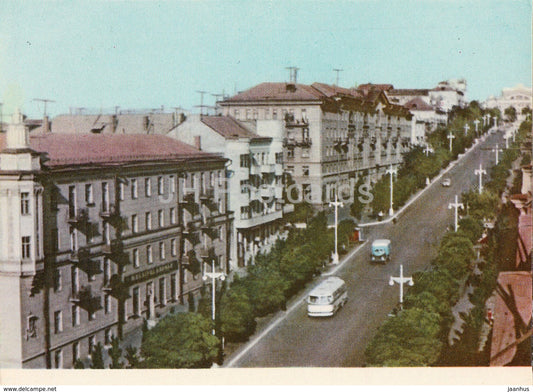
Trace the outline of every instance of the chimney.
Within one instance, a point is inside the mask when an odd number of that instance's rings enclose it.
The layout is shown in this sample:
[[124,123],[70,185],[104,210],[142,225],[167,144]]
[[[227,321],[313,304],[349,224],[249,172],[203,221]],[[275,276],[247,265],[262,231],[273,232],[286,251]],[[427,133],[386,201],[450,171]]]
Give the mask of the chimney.
[[48,116],[44,116],[43,121],[43,125],[44,133],[48,133],[52,131],[51,130],[49,118]]
[[7,138],[6,149],[25,149],[29,148],[29,133],[26,127],[23,122],[23,116],[18,108],[17,111],[13,114],[12,118],[12,122],[8,126],[7,134]]
[[201,136],[194,136],[194,146],[199,150],[201,150]]

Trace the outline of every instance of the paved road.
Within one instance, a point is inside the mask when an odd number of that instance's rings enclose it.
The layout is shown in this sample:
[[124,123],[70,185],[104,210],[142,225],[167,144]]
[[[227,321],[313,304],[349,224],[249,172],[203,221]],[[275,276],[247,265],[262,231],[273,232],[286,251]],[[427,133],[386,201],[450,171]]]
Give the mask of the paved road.
[[[364,228],[363,237],[368,240],[364,247],[345,263],[336,274],[346,281],[348,286],[349,302],[332,318],[308,318],[304,302],[300,304],[252,347],[246,350],[231,366],[238,367],[290,367],[294,366],[331,367],[357,367],[365,365],[364,349],[375,332],[398,302],[399,286],[388,286],[389,276],[399,274],[399,265],[403,263],[404,275],[408,276],[414,272],[425,268],[436,253],[436,246],[449,225],[453,225],[453,210],[448,210],[448,203],[453,202],[454,195],[471,188],[477,181],[474,171],[482,160],[484,167],[494,164],[494,153],[482,149],[501,141],[501,134],[494,134],[463,158],[445,177],[451,178],[452,184],[449,188],[441,187],[440,182],[434,184],[400,216],[396,224],[387,224]],[[371,240],[377,238],[391,238],[393,261],[386,265],[373,265],[369,263],[369,250]],[[226,365],[242,352],[242,349],[226,360]]]

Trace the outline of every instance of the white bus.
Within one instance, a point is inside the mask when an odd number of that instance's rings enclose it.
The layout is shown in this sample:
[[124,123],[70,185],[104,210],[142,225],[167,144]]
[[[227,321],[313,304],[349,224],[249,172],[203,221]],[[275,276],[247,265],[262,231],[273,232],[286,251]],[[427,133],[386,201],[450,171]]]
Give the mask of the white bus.
[[337,277],[329,277],[310,292],[307,299],[307,304],[308,316],[333,316],[337,310],[347,302],[347,290],[345,282],[341,279]]

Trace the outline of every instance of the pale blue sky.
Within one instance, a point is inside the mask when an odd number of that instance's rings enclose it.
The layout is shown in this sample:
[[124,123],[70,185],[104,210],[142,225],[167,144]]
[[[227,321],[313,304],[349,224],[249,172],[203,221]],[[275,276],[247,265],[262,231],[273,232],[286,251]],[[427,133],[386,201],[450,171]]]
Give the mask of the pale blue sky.
[[[468,81],[468,99],[485,100],[490,94],[499,95],[502,88],[522,83],[531,87],[531,0],[439,1],[435,0],[397,1],[364,0],[360,1],[116,1],[106,2],[1,0],[0,5],[0,102],[4,102],[4,114],[12,111],[14,105],[23,105],[24,112],[33,116],[42,115],[42,104],[32,102],[32,98],[47,98],[57,101],[47,109],[51,115],[69,112],[69,107],[110,108],[117,105],[123,108],[150,108],[179,106],[190,109],[201,102],[196,90],[232,93],[265,81],[287,81],[287,66],[299,66],[298,82],[335,82],[334,68],[342,68],[339,84],[346,87],[368,82],[391,83],[397,88],[432,88],[441,80],[463,77]],[[214,97],[208,95],[203,103],[214,104]]]

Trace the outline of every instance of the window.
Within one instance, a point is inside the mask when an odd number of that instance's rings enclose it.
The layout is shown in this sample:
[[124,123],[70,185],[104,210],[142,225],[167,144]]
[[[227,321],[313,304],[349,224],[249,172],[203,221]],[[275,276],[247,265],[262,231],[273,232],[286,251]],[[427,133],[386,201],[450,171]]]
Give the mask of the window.
[[72,293],[74,294],[78,292],[79,286],[79,274],[78,267],[74,266],[71,269],[71,277]]
[[104,312],[105,314],[109,314],[111,311],[111,296],[108,294],[106,294],[104,298]]
[[106,328],[104,332],[104,345],[111,345],[112,335],[111,330],[110,328]]
[[277,164],[282,164],[283,162],[283,153],[281,152],[275,154],[275,159]]
[[267,107],[264,111],[264,119],[268,120],[269,118],[270,120],[270,109],[268,108]]
[[109,222],[105,222],[103,223],[102,238],[103,242],[107,244],[110,244],[111,237],[110,236],[110,226]]
[[63,366],[63,356],[62,351],[63,350],[59,349],[54,352],[54,356],[55,368],[57,369],[61,369]]
[[62,274],[61,270],[57,269],[54,272],[54,291],[56,292],[61,291],[62,287]]
[[161,306],[165,306],[166,302],[165,280],[165,277],[163,277],[159,279],[159,298],[160,304]]
[[72,326],[74,327],[79,325],[80,323],[80,313],[79,309],[81,309],[76,305],[72,305],[71,311],[72,319]]
[[109,211],[110,204],[109,193],[109,189],[108,184],[107,182],[103,182],[102,185],[102,210],[105,211]]
[[171,247],[171,256],[177,256],[177,240],[175,239],[171,239],[171,243],[170,241]]
[[145,226],[147,231],[152,229],[152,221],[151,212],[147,212],[145,215]]
[[88,340],[88,345],[89,355],[92,355],[92,353],[96,345],[96,338],[93,334],[93,336],[90,336]]
[[79,342],[74,342],[72,348],[72,352],[73,364],[74,366],[74,362],[75,362],[80,358],[79,347]]
[[125,186],[123,182],[120,182],[118,186],[119,200],[122,201],[125,199]]
[[29,236],[23,236],[21,240],[22,252],[22,257],[23,259],[27,259],[31,257],[31,237]]
[[151,263],[153,262],[152,247],[151,245],[148,245],[146,249],[147,257],[147,263]]
[[294,149],[292,148],[288,148],[287,151],[287,158],[294,158]]
[[137,199],[138,197],[138,186],[137,179],[132,179],[131,182],[131,193],[132,199]]
[[61,332],[62,332],[63,328],[62,319],[62,312],[60,311],[55,311],[54,314],[54,332],[57,334]]
[[240,183],[241,189],[241,193],[244,194],[249,193],[250,189],[250,184],[249,180],[241,180]]
[[132,215],[131,220],[131,226],[133,234],[138,232],[138,219],[137,215]]
[[151,195],[151,178],[146,178],[145,181],[145,195],[146,197],[150,197]]
[[170,300],[172,301],[176,301],[177,297],[177,290],[176,281],[177,275],[175,274],[171,274],[170,277]]
[[174,208],[170,208],[169,215],[170,213],[170,223],[174,225],[175,224],[177,223],[177,217],[176,208],[172,207]]
[[71,218],[75,217],[76,211],[76,193],[75,186],[69,186],[68,194],[69,218]]
[[250,155],[248,154],[241,154],[240,157],[240,167],[243,168],[249,168],[250,166]]
[[27,318],[27,338],[33,337],[33,338],[37,337],[37,332],[36,323],[38,318],[36,316],[32,315]]
[[278,119],[278,113],[277,109],[273,109],[272,112],[272,119]]
[[27,215],[30,213],[29,208],[30,204],[28,203],[30,202],[29,197],[29,193],[27,192],[22,192],[21,195],[21,215]]
[[162,177],[158,177],[158,195],[163,195],[164,193],[164,178]]
[[133,290],[132,298],[133,304],[133,313],[135,316],[139,316],[140,314],[140,302],[139,304],[140,298],[139,293],[139,289],[138,287],[134,287]]
[[303,166],[302,171],[302,175],[305,176],[309,176],[309,166]]
[[170,193],[175,193],[176,191],[176,181],[174,176],[169,176]]
[[166,256],[165,253],[165,244],[164,242],[160,242],[159,245],[159,256],[160,260],[164,260]]
[[111,265],[109,259],[105,258],[104,257],[103,264],[103,275],[104,285],[106,285],[109,283],[111,275]]
[[158,210],[158,226],[159,228],[164,227],[164,214],[163,210]]
[[93,186],[92,184],[85,184],[85,203],[88,204],[92,204],[94,203]]
[[133,262],[133,266],[136,268],[140,267],[139,266],[139,254],[138,249],[133,249],[132,256]]
[[310,156],[309,149],[307,148],[302,148],[301,157],[306,158],[308,158]]

